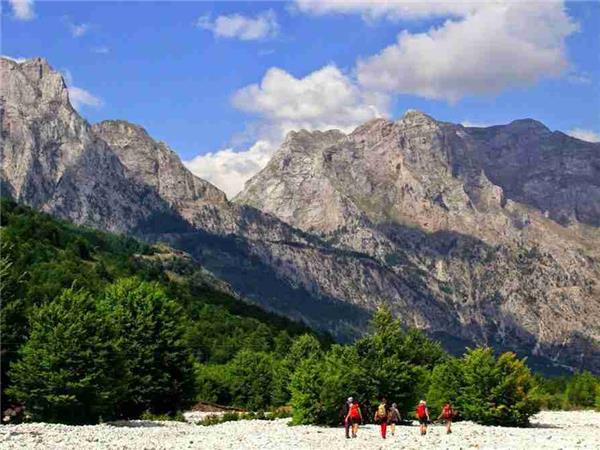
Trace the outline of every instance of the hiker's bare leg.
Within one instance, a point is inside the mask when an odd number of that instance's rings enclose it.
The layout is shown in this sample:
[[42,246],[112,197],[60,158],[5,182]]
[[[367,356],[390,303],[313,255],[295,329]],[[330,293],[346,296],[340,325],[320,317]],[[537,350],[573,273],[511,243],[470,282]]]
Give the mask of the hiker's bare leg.
[[395,433],[395,423],[391,423],[391,431],[392,437]]

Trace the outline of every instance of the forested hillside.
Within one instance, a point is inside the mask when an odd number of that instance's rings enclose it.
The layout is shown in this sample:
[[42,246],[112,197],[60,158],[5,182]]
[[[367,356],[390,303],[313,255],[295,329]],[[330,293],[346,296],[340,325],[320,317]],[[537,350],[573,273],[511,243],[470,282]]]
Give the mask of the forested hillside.
[[[144,400],[141,405],[124,405],[113,414],[136,416],[144,409],[171,412],[196,399],[195,378],[198,367],[228,363],[247,354],[264,354],[278,361],[287,352],[295,336],[314,333],[303,325],[264,311],[220,290],[227,289],[184,254],[160,245],[149,245],[126,236],[110,234],[75,226],[6,200],[1,201],[1,310],[2,406],[11,404],[18,398],[30,396],[24,389],[41,389],[35,378],[49,374],[33,373],[36,369],[54,371],[57,385],[64,381],[64,407],[77,409],[79,400],[72,400],[83,392],[107,389],[130,369],[130,387],[135,381],[146,380],[148,390],[164,396],[159,387],[172,390],[169,404]],[[77,386],[76,372],[92,368],[97,372],[102,364],[118,368],[112,379],[98,373],[88,386]],[[154,361],[144,345],[166,353]],[[31,386],[22,378],[20,386],[14,387],[15,373],[30,378]],[[111,416],[110,410],[90,412],[91,416]],[[64,359],[52,349],[53,345],[64,347]],[[114,402],[124,392],[112,392],[108,397]],[[331,340],[321,334],[318,339],[327,346]],[[91,352],[90,361],[78,357]],[[95,418],[82,416],[80,420],[89,421]],[[112,358],[120,353],[122,360]],[[43,397],[48,393],[36,392]]]

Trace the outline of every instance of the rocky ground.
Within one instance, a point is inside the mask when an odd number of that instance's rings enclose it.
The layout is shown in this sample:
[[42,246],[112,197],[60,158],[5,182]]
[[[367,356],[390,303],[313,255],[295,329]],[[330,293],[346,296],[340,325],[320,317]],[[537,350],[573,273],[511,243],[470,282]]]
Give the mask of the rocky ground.
[[421,437],[416,426],[398,428],[395,435],[384,441],[379,437],[377,428],[372,425],[362,426],[357,439],[345,440],[342,428],[325,428],[313,426],[292,427],[287,425],[288,420],[230,422],[214,426],[200,426],[186,423],[138,421],[90,426],[71,426],[46,424],[42,423],[0,426],[0,449],[8,449],[193,449],[313,449],[390,448],[417,449],[421,448],[458,449],[598,449],[598,438],[600,434],[600,413],[583,411],[579,412],[541,412],[532,421],[532,427],[524,429],[481,426],[468,422],[454,424],[454,434],[446,435],[442,426],[432,426],[427,437]]

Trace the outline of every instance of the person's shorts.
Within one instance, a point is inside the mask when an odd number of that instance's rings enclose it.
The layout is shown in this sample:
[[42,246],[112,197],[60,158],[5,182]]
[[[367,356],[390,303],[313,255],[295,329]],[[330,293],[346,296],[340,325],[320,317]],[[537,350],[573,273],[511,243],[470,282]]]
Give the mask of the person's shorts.
[[359,424],[360,422],[360,418],[358,417],[350,417],[349,419],[349,423],[352,424]]
[[426,418],[418,418],[419,424],[423,425],[427,425],[428,423],[428,419]]

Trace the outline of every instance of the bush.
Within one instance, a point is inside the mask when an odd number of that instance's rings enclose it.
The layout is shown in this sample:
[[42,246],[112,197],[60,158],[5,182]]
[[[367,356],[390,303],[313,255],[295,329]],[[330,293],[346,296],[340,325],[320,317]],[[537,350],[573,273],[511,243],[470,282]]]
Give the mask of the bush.
[[8,390],[9,395],[26,405],[28,413],[34,421],[73,423],[96,423],[101,417],[105,419],[114,417],[114,402],[124,394],[121,368],[123,363],[121,355],[115,345],[113,330],[104,314],[100,311],[89,293],[69,289],[53,301],[35,309],[31,317],[31,331],[30,338],[20,351],[21,359],[13,363],[9,374],[13,384]]
[[220,404],[223,405],[228,405],[232,403],[231,378],[228,365],[223,365],[203,364],[195,363],[195,382],[197,393],[197,400]]
[[436,366],[433,371],[430,380],[430,385],[426,396],[429,410],[433,416],[439,413],[446,401],[449,402],[457,408],[460,400],[462,386],[464,385],[464,379],[460,360],[456,358],[450,358],[446,361]]
[[179,410],[194,397],[193,370],[191,355],[183,340],[185,329],[185,316],[176,303],[167,298],[163,290],[155,283],[142,282],[134,278],[120,280],[105,289],[104,304],[115,333],[119,338],[116,342],[117,351],[123,355],[124,364],[122,378],[126,385],[124,395],[117,405],[117,411],[120,417],[135,418],[145,411],[157,414],[171,413]]
[[578,408],[593,408],[595,405],[595,400],[597,387],[600,383],[597,378],[588,371],[583,371],[572,376],[567,383],[565,393],[565,402],[563,406],[565,409]]
[[441,348],[439,344],[428,339],[422,332],[415,330],[404,331],[399,319],[394,320],[391,313],[388,309],[382,308],[377,311],[371,321],[373,333],[356,342],[356,346],[362,365],[372,384],[369,391],[373,392],[373,398],[363,399],[375,403],[381,396],[397,403],[400,411],[405,417],[412,410],[419,397],[423,395],[429,383],[429,374],[435,364],[441,362],[446,355]]
[[357,341],[353,346],[334,346],[321,357],[315,355],[302,361],[291,378],[291,402],[294,409],[292,421],[296,424],[321,424],[336,425],[341,421],[340,410],[348,396],[353,396],[359,401],[365,420],[369,421],[373,414],[373,407],[382,396],[397,403],[401,412],[405,415],[413,408],[415,403],[428,384],[430,369],[445,356],[439,344],[432,342],[421,332],[403,329],[399,320],[394,320],[389,309],[382,308],[375,313],[372,322],[373,333]]
[[458,399],[458,407],[465,419],[488,425],[519,426],[524,426],[528,424],[529,417],[539,411],[539,403],[536,396],[536,386],[533,376],[523,360],[517,359],[514,353],[504,353],[496,361],[491,348],[478,348],[467,352],[462,361],[462,372],[463,382]]
[[154,414],[149,411],[145,411],[145,412],[141,414],[140,419],[148,421],[170,421],[187,422],[182,412],[179,411],[174,414],[168,415],[170,414]]
[[253,352],[250,350],[241,350],[229,364],[229,370],[231,386],[232,404],[239,407],[252,410],[267,409],[271,404],[271,396],[273,384],[273,359],[271,355],[263,352]]
[[285,354],[285,357],[279,361],[274,367],[273,405],[280,406],[287,404],[291,398],[290,385],[291,379],[296,369],[304,359],[314,356],[319,356],[322,350],[320,342],[313,335],[304,334],[295,339]]

